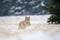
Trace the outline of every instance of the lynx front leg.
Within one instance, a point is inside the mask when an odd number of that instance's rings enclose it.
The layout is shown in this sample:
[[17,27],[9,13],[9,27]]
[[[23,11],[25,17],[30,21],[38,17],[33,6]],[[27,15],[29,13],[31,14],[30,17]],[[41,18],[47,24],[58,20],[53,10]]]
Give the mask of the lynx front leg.
[[21,25],[18,27],[18,31],[20,29],[24,29],[26,27],[23,25]]

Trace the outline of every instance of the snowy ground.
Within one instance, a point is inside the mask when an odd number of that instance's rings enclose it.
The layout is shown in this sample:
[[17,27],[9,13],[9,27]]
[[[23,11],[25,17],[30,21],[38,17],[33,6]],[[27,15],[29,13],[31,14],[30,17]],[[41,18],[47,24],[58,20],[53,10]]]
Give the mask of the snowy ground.
[[27,27],[24,29],[22,29],[18,30],[18,25],[21,20],[25,20],[24,19],[25,16],[12,16],[6,17],[8,16],[4,17],[0,17],[0,40],[60,40],[60,25],[58,24],[59,25],[53,24],[47,24],[47,22],[46,22],[48,17],[51,15],[41,15],[39,16],[30,16],[31,18],[31,26]]

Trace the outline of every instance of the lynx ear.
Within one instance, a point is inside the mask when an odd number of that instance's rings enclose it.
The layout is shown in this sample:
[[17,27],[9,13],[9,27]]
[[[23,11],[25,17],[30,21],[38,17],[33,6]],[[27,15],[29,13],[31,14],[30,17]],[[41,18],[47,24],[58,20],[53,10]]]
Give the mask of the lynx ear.
[[30,16],[29,17],[30,19]]
[[25,19],[27,18],[26,16]]
[[26,16],[25,19],[28,18],[30,18],[30,15],[29,17],[27,16]]

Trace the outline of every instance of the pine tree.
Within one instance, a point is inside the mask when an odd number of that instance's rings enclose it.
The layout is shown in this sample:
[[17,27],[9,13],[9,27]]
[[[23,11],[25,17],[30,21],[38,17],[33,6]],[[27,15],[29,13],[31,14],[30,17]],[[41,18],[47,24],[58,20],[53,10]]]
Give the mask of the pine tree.
[[50,23],[49,22],[57,24],[60,24],[60,0],[50,0],[49,6],[48,7],[44,6],[41,7],[46,10],[51,14],[53,15],[49,18],[48,17],[48,21],[46,22]]

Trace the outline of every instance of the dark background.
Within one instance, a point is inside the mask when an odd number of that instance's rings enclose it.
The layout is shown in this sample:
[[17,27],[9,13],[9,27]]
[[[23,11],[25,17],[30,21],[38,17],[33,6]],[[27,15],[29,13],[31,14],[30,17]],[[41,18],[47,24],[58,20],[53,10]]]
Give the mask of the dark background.
[[44,15],[48,13],[46,10],[42,10],[42,8],[40,7],[43,3],[45,6],[48,6],[49,2],[48,0],[0,0],[0,16],[13,16],[26,15]]

